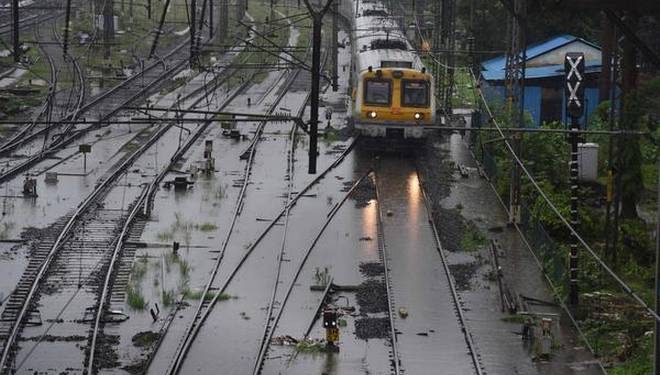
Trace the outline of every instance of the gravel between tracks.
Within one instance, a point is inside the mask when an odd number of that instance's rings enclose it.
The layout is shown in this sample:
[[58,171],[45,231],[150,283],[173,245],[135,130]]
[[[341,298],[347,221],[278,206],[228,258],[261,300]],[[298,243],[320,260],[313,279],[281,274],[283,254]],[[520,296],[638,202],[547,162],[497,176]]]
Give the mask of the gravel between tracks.
[[388,338],[390,333],[390,323],[387,317],[381,318],[365,318],[356,320],[355,325],[356,331],[355,333],[358,338],[365,340],[377,338]]
[[381,281],[370,279],[360,285],[356,294],[357,301],[359,305],[361,313],[373,313],[386,312],[388,308],[387,299],[387,292],[385,284]]

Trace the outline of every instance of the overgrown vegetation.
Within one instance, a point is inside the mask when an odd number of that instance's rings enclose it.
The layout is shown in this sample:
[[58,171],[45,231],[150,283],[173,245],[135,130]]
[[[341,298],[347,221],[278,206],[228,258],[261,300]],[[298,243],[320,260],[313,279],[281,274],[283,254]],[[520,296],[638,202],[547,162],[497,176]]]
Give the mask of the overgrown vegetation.
[[[599,176],[595,183],[581,183],[578,193],[580,222],[577,230],[592,247],[649,305],[653,305],[654,261],[653,231],[657,175],[657,139],[660,134],[657,126],[647,115],[650,111],[650,103],[660,86],[660,78],[643,85],[628,98],[627,110],[633,113],[617,122],[615,126],[648,132],[650,136],[615,138],[613,146],[615,167],[623,172],[621,181],[622,211],[615,245],[609,252],[605,253],[605,211],[608,177],[609,135],[588,135],[585,141],[599,144]],[[612,366],[612,374],[646,374],[650,365],[649,333],[653,327],[651,319],[641,313],[639,305],[622,293],[614,282],[590,256],[580,256],[580,288],[582,309],[577,313],[578,322],[592,345],[605,363]],[[566,298],[566,263],[571,236],[565,225],[526,178],[522,178],[523,216],[530,218],[523,227],[526,235],[537,253],[561,298]],[[569,145],[564,134],[536,133],[524,135],[522,142],[522,157],[526,166],[541,188],[565,218],[570,218]],[[503,200],[508,201],[512,161],[501,142],[491,143],[481,146],[481,139],[476,135],[475,151]],[[609,129],[609,103],[603,103],[591,117],[589,129]],[[506,128],[515,123],[501,103],[491,103],[498,123]],[[542,125],[549,129],[565,128],[560,122]],[[616,158],[620,149],[621,159]]]
[[138,310],[144,310],[148,303],[145,299],[139,286],[137,286],[133,283],[129,283],[127,287],[127,302],[129,306],[133,309]]
[[[202,298],[203,290],[191,290],[189,289],[184,292],[184,299],[191,300],[198,300]],[[210,291],[204,295],[204,300],[207,301],[214,299],[217,293]],[[233,298],[230,295],[223,293],[218,298],[219,302]]]
[[472,252],[478,250],[487,244],[487,237],[479,230],[473,222],[469,222],[467,226],[464,231],[463,236],[461,240],[461,246],[464,251]]

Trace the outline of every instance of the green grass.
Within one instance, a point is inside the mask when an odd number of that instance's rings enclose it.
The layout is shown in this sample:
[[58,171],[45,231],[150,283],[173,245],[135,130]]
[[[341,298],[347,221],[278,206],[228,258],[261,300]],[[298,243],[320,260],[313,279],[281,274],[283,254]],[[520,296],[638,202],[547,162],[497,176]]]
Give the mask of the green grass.
[[174,290],[170,290],[166,291],[164,289],[161,293],[161,301],[163,305],[163,306],[168,307],[174,304],[176,296],[175,297],[175,292]]
[[[189,289],[184,291],[184,299],[191,300],[198,300],[202,298],[203,291],[197,290],[193,291]],[[204,296],[204,300],[208,301],[214,299],[217,293],[214,292],[210,291]],[[221,301],[227,300],[233,298],[229,295],[224,293],[217,298]]]
[[127,289],[127,302],[130,307],[135,310],[144,310],[148,303],[142,294],[141,290],[136,286],[129,282]]
[[183,278],[188,277],[191,269],[191,267],[188,261],[184,260],[179,260],[178,265],[179,263],[179,271]]
[[454,74],[454,88],[455,94],[452,98],[452,106],[460,108],[473,108],[477,100],[475,89],[475,83],[472,78],[472,76],[466,69],[457,69]]
[[202,232],[209,232],[214,231],[217,229],[217,225],[210,223],[204,222],[206,223],[202,223],[195,226],[196,229]]
[[470,222],[464,232],[463,236],[461,240],[461,246],[464,251],[471,252],[478,250],[487,244],[488,240],[486,236],[472,223]]

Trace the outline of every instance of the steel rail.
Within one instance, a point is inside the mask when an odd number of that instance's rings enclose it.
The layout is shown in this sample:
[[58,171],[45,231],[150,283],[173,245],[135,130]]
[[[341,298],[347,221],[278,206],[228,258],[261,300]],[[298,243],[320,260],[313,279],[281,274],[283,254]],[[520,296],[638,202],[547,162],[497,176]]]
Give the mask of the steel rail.
[[452,300],[456,310],[459,321],[471,358],[475,371],[476,375],[483,375],[483,372],[472,336],[462,309],[460,303],[458,294],[453,276],[451,274],[447,260],[440,239],[435,221],[432,215],[432,210],[429,199],[423,185],[420,173],[416,170],[419,185],[427,212],[428,220],[432,230],[437,252],[439,253],[452,296]]
[[[259,142],[266,122],[262,121],[258,126],[254,136],[248,147],[243,153],[248,155],[246,165],[244,169],[243,182],[233,210],[231,222],[226,233],[220,249],[220,255],[214,266],[213,270],[203,292],[193,318],[184,336],[183,346],[179,347],[171,365],[168,370],[168,374],[174,374],[178,373],[192,342],[191,334],[195,325],[195,321],[199,316],[205,302],[205,297],[208,293],[216,276],[222,261],[234,228],[241,211],[251,172],[257,143]],[[293,82],[291,79],[282,91],[268,109],[267,113],[273,112],[284,96]],[[220,294],[217,294],[209,303],[209,311],[216,302]]]
[[[102,118],[83,130],[75,133],[66,138],[62,137],[50,144],[47,149],[37,154],[33,155],[21,163],[0,174],[0,183],[18,174],[74,141],[83,134],[102,126],[112,117],[124,109],[123,108],[147,93],[156,86],[176,72],[189,62],[186,60],[182,60],[173,66],[168,68],[146,86],[142,88],[136,93],[116,107],[108,113],[104,114]],[[75,115],[77,116],[87,111],[143,75],[147,72],[152,70],[159,65],[161,65],[161,61],[155,61],[138,73],[133,75],[118,85],[107,91],[95,97],[91,101],[79,108]],[[170,57],[187,45],[190,41],[186,41],[173,49],[164,58]],[[57,123],[67,122],[72,119],[72,115],[68,115]],[[42,129],[37,133],[49,131],[50,127]]]
[[[22,144],[21,139],[34,128],[39,120],[46,112],[48,108],[50,100],[54,97],[57,84],[57,73],[54,61],[51,55],[46,50],[43,45],[39,45],[39,48],[45,56],[47,61],[48,61],[50,73],[50,83],[48,92],[39,112],[27,126],[21,127],[23,128],[0,146],[0,155],[11,151]],[[36,34],[39,39],[39,28],[36,28]]]
[[[286,202],[284,212],[284,225],[278,258],[276,276],[274,282],[271,296],[268,307],[258,354],[253,369],[253,375],[259,374],[260,369],[260,365],[267,350],[268,344],[266,341],[269,330],[271,330],[270,324],[280,279],[282,264],[282,260],[286,244],[286,240],[289,224],[290,203],[293,196],[293,192],[294,182],[293,184],[294,173],[297,126],[294,122],[292,126],[290,136],[291,146],[287,161],[287,172],[288,178]],[[299,110],[296,116],[300,117],[306,106],[307,98]]]
[[[0,183],[12,177],[58,151],[65,146],[71,143],[77,139],[83,134],[92,129],[91,127],[82,132],[77,132],[66,138],[61,138],[42,152],[31,156],[22,163],[15,166],[0,174]],[[97,124],[102,124],[110,118],[122,111],[125,106],[138,99],[150,90],[168,76],[187,63],[185,60],[172,67],[162,74],[160,78],[155,80],[132,96],[124,101],[113,110],[105,115]],[[93,128],[100,127],[100,125],[94,127]]]
[[[227,280],[220,290],[209,303],[207,308],[201,317],[199,315],[203,306],[204,298],[208,291],[217,273],[220,264],[224,257],[227,242],[224,243],[212,274],[206,287],[192,321],[184,335],[183,342],[175,355],[174,364],[168,370],[168,375],[173,375],[177,374],[188,352],[202,325],[207,318],[219,298],[224,292],[239,270],[257,246],[275,224],[285,213],[288,208],[294,206],[298,199],[307,191],[319,181],[331,170],[340,164],[352,149],[355,143],[355,138],[344,153],[323,172],[294,197],[292,201],[280,212],[253,243],[230,274]],[[288,90],[282,90],[279,96],[271,106],[271,110],[277,106]],[[248,153],[252,157],[256,143],[254,139],[244,153]],[[286,83],[289,88],[301,70],[297,70],[290,81]],[[256,132],[262,131],[265,122],[262,122]],[[309,100],[310,95],[308,92],[305,103]],[[300,113],[304,112],[305,106],[302,106]],[[237,208],[240,209],[241,205],[237,203]],[[196,319],[200,322],[195,324]]]
[[72,230],[74,226],[86,211],[115,181],[119,177],[123,174],[125,170],[169,129],[171,125],[161,127],[151,136],[149,140],[118,166],[107,179],[103,180],[78,206],[63,228],[53,244],[49,253],[41,265],[31,286],[28,294],[22,304],[20,312],[12,325],[11,332],[5,343],[0,361],[0,371],[6,367],[11,352],[16,340],[23,321],[27,314],[32,301],[35,296],[39,286],[47,272],[50,265],[57,255],[61,246]]
[[[266,121],[261,121],[252,140],[242,155],[248,155],[243,181],[243,184],[236,203],[231,223],[220,250],[220,255],[217,260],[208,282],[203,292],[193,318],[188,327],[168,369],[167,374],[173,375],[178,373],[192,344],[205,320],[230,282],[251,253],[275,224],[284,214],[289,207],[293,206],[302,195],[306,191],[342,161],[354,145],[354,140],[348,149],[326,171],[315,178],[303,191],[299,192],[291,202],[287,204],[277,217],[268,225],[266,229],[251,246],[234,269],[220,292],[210,300],[204,313],[200,316],[201,311],[205,302],[205,298],[209,291],[216,276],[226,251],[227,246],[238,216],[242,209],[242,202],[248,182],[253,158],[255,153],[256,145],[262,134]],[[268,115],[274,111],[288,91],[301,71],[297,69],[284,84],[285,87],[271,105],[267,112]],[[302,115],[305,108],[304,104],[300,110]],[[305,103],[309,100],[309,93],[306,98]]]
[[[277,314],[272,324],[272,328],[269,332],[266,338],[266,346],[268,346],[273,336],[279,322],[283,314],[285,306],[302,271],[311,253],[329,225],[332,221],[336,214],[352,194],[356,190],[360,183],[366,179],[372,171],[368,171],[354,183],[339,202],[331,208],[330,212],[326,215],[326,219],[309,246],[306,250],[297,267],[293,277],[288,287]],[[258,364],[259,370],[257,373],[261,373],[261,369],[264,359],[263,355],[260,359],[261,363]]]
[[[87,374],[93,374],[97,339],[99,333],[101,329],[102,318],[106,307],[106,301],[108,298],[115,266],[119,258],[129,232],[135,218],[138,214],[142,213],[143,205],[148,204],[159,184],[171,170],[174,165],[178,162],[206,130],[214,119],[200,119],[202,123],[188,139],[184,145],[171,157],[170,161],[149,184],[144,188],[142,193],[134,205],[123,227],[120,235],[114,247],[97,309],[90,348],[87,370]],[[243,85],[239,86],[220,106],[222,108],[228,106],[248,85],[250,81],[246,81]],[[199,94],[203,88],[198,88],[178,101],[184,101]],[[194,107],[206,98],[203,96],[193,102],[189,107]],[[226,80],[229,75],[228,73],[219,83],[212,81],[216,87]]]
[[401,367],[400,358],[398,352],[398,342],[396,334],[392,298],[391,281],[389,271],[388,256],[383,223],[382,206],[382,201],[380,198],[378,182],[375,172],[373,182],[375,187],[375,191],[378,210],[377,225],[378,247],[382,256],[384,273],[384,281],[386,288],[388,311],[388,316],[390,324],[390,335],[392,355],[392,364],[394,368],[394,375],[401,375]]

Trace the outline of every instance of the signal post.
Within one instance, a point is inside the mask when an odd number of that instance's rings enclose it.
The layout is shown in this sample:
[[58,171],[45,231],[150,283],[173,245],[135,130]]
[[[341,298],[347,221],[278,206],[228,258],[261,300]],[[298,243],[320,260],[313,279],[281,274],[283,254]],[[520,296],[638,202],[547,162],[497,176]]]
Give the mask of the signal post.
[[[565,54],[565,91],[567,107],[566,108],[567,114],[571,117],[570,138],[571,151],[570,172],[571,206],[570,204],[571,218],[571,225],[575,231],[579,223],[578,210],[578,195],[579,181],[578,158],[578,142],[579,120],[583,115],[584,111],[584,87],[583,87],[585,64],[583,53],[569,53]],[[576,233],[571,234],[572,241],[570,247],[569,270],[569,294],[568,299],[570,307],[576,307],[578,303],[578,239]]]

